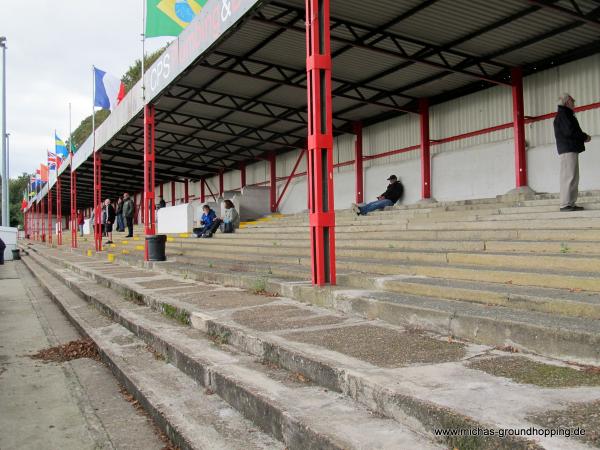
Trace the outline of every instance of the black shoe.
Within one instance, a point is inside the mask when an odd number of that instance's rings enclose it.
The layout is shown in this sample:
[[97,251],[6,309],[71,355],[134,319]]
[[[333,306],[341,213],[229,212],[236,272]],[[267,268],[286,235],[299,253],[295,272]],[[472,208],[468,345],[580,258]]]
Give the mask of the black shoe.
[[131,238],[134,236],[132,235],[126,235],[125,238]]
[[574,205],[572,206],[568,206],[560,208],[560,211],[563,212],[569,212],[580,211],[584,210],[584,208],[580,206]]

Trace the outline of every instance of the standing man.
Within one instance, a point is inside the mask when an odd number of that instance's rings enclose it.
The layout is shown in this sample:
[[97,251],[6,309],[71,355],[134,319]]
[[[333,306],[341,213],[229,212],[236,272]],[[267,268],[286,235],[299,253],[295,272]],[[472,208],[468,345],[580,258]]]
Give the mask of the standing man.
[[133,237],[133,226],[134,206],[133,202],[128,193],[124,193],[123,198],[123,204],[122,213],[126,223],[128,230],[127,238]]
[[352,206],[352,211],[358,215],[366,215],[370,212],[394,205],[403,196],[404,188],[401,182],[397,179],[396,175],[392,175],[387,179],[389,183],[386,191],[378,197],[376,201],[371,202],[361,207],[353,203]]
[[578,122],[574,114],[575,101],[569,94],[565,93],[560,97],[557,115],[554,120],[554,129],[557,147],[561,163],[560,174],[560,211],[566,212],[583,210],[584,208],[576,205],[578,195],[579,173],[579,153],[585,151],[585,143],[590,141],[591,137],[582,131]]
[[111,244],[113,243],[112,239],[112,235],[113,225],[114,224],[116,215],[114,207],[111,203],[110,199],[105,199],[104,206],[102,216],[102,221],[105,233],[108,238],[106,244]]
[[117,231],[122,233],[125,229],[124,221],[123,216],[123,201],[122,197],[119,197],[117,201],[116,211],[116,215]]

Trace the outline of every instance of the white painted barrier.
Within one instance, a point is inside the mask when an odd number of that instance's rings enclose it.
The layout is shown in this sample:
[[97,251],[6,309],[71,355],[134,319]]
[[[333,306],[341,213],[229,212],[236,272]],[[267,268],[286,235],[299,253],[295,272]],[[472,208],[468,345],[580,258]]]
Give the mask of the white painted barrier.
[[6,247],[4,251],[4,260],[12,260],[13,258],[12,254],[12,250],[17,248],[17,243],[18,229],[11,227],[0,227],[0,237],[4,243],[5,243]]
[[157,211],[157,233],[188,233],[192,231],[194,218],[194,208],[192,203],[188,203],[169,207],[162,208]]

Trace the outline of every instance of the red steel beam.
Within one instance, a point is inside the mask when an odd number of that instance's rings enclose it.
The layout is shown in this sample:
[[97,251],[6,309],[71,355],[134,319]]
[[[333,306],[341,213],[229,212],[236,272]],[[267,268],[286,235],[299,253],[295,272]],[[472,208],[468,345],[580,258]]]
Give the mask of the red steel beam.
[[222,168],[219,172],[218,177],[219,187],[218,185],[219,191],[219,197],[223,197],[224,193],[224,171]]
[[246,165],[244,164],[243,163],[240,167],[241,189],[242,187],[243,189],[246,185]]
[[525,140],[525,120],[523,96],[523,77],[521,68],[514,68],[511,70],[512,88],[513,114],[514,142],[515,148],[515,168],[516,188],[527,186],[527,166]]
[[200,195],[200,199],[201,203],[205,203],[206,199],[206,194],[205,190],[206,186],[206,182],[204,178],[202,178],[200,182],[201,184]]
[[73,152],[70,155],[70,170],[71,168],[70,177],[70,183],[71,205],[71,248],[78,248],[77,242],[78,230],[79,225],[78,222],[76,188],[76,173],[73,167]]
[[101,220],[102,208],[101,163],[101,153],[94,148],[93,156],[94,178],[94,235],[95,249],[97,252],[102,251],[102,229]]
[[185,179],[184,184],[184,203],[189,203],[189,180],[187,179]]
[[287,178],[286,176],[286,182],[283,188],[281,193],[278,198],[275,205],[275,211],[277,211],[282,200],[292,179],[296,177],[296,172],[299,165],[307,150],[302,150],[300,153],[291,173]]
[[60,163],[57,163],[57,167],[56,196],[56,213],[57,245],[63,245],[62,234],[63,231],[62,226],[62,195],[61,180],[59,175],[58,177],[58,170],[60,166]]
[[331,76],[332,63],[330,41],[330,0],[306,0],[307,88],[308,108],[308,163],[309,213],[311,243],[312,283],[319,286],[336,283],[335,247],[335,223],[333,177],[333,146]]
[[421,165],[421,180],[422,184],[421,188],[422,192],[422,199],[427,199],[431,198],[431,160],[430,151],[429,116],[429,104],[427,99],[423,98],[419,100],[420,132]]
[[277,191],[276,160],[276,153],[272,151],[269,155],[269,159],[270,183],[269,199],[270,209],[271,212],[277,212]]
[[176,200],[176,185],[175,181],[171,181],[171,205],[174,206],[175,206]]
[[[145,236],[152,236],[156,234],[155,219],[155,123],[155,108],[153,104],[149,104],[144,107],[144,184],[143,213],[145,219],[144,224]],[[145,249],[144,258],[146,262],[149,259],[148,250],[148,241],[146,238],[145,243]],[[161,197],[162,195],[162,183],[161,185]]]
[[353,124],[353,130],[356,137],[355,144],[355,203],[359,204],[364,202],[364,180],[363,157],[363,146],[362,131],[363,127],[361,122],[357,122]]
[[52,191],[50,188],[48,182],[47,205],[47,238],[46,240],[48,245],[52,245],[53,238],[52,215]]

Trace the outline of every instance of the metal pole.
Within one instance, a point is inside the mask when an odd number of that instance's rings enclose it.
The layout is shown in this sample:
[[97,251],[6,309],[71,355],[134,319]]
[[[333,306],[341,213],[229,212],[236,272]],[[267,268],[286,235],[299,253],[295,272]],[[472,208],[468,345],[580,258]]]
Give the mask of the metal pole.
[[515,166],[516,188],[527,186],[527,164],[525,138],[525,120],[523,94],[523,80],[522,69],[518,67],[511,69],[512,87],[513,113],[514,134],[515,156]]
[[419,101],[420,129],[421,165],[422,200],[431,199],[431,165],[429,123],[429,104],[427,98],[421,98]]
[[[155,119],[155,108],[153,104],[147,104],[144,108],[144,183],[143,204],[145,220],[144,226],[145,228],[145,236],[152,236],[156,234],[155,219]],[[145,252],[144,257],[145,261],[149,261],[148,246],[148,241],[146,238],[145,243]]]
[[336,283],[335,245],[335,222],[333,176],[332,93],[331,79],[332,63],[330,41],[330,0],[306,0],[307,87],[308,107],[308,162],[309,214],[311,245],[312,283],[321,286]]
[[277,199],[276,201],[277,193],[277,189],[276,166],[276,153],[272,151],[269,157],[270,181],[270,212],[276,212],[277,208]]
[[363,175],[364,177],[363,162],[363,140],[362,131],[363,127],[361,122],[357,122],[353,124],[353,130],[356,136],[355,147],[355,202],[358,204],[363,203],[364,199],[363,191],[364,187],[364,182]]
[[2,128],[1,132],[2,140],[2,212],[2,226],[6,227],[10,226],[9,215],[9,185],[8,181],[9,177],[8,162],[7,151],[6,126],[6,70],[6,37],[0,37],[0,47],[2,48],[3,58],[2,87]]

